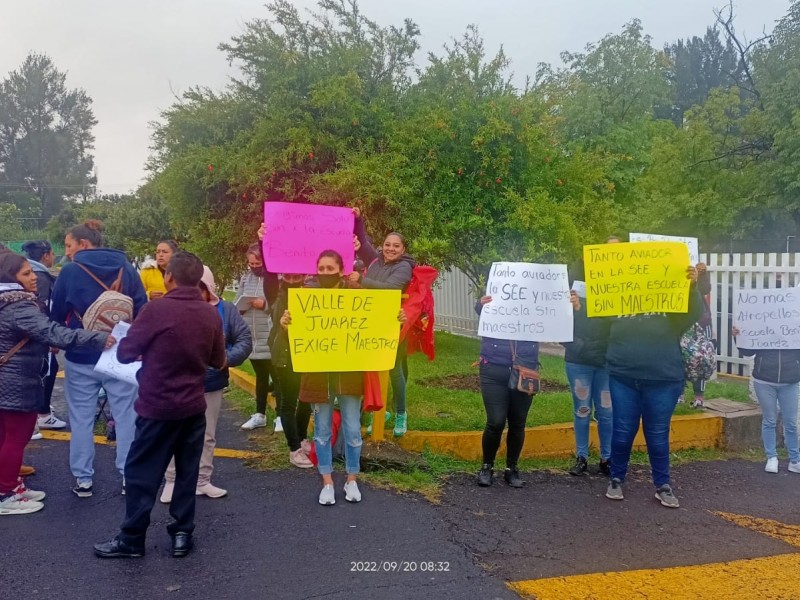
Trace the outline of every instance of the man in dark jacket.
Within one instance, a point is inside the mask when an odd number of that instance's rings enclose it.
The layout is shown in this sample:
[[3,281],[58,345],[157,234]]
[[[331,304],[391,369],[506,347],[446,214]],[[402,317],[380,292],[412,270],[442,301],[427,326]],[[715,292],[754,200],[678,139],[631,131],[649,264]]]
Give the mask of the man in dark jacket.
[[205,430],[205,413],[204,380],[209,367],[224,369],[227,365],[222,323],[214,308],[203,300],[198,286],[203,274],[203,265],[195,255],[179,251],[171,258],[165,273],[166,295],[145,307],[119,345],[117,356],[121,363],[131,363],[141,357],[143,364],[138,375],[139,397],[134,405],[137,413],[135,438],[124,470],[127,483],[126,514],[119,535],[112,540],[94,545],[96,555],[103,558],[143,557],[146,533],[160,484],[171,458],[175,456],[176,470],[175,489],[169,511],[175,521],[168,526],[174,558],[190,553],[194,528],[195,494]]
[[[205,412],[206,422],[203,451],[201,456],[196,491],[196,495],[204,495],[211,498],[220,498],[227,495],[227,490],[215,486],[210,482],[213,471],[213,456],[216,445],[216,429],[223,398],[223,393],[229,382],[229,374],[228,367],[234,367],[243,363],[252,351],[253,341],[250,329],[234,304],[221,299],[215,294],[216,286],[212,271],[204,265],[204,273],[200,283],[200,290],[204,300],[216,309],[222,322],[225,341],[228,366],[222,370],[211,367],[207,370],[204,383],[205,397],[207,407]],[[174,492],[176,474],[174,457],[166,471],[164,488],[160,498],[161,503],[170,503]]]
[[[93,371],[101,352],[83,348],[68,350],[65,356],[65,393],[68,405],[71,434],[70,443],[70,468],[77,482],[72,492],[83,499],[93,495],[94,426],[100,388],[105,390],[115,425],[116,441],[116,467],[122,475],[135,428],[135,414],[133,406],[138,391],[136,385]],[[73,261],[63,267],[52,291],[51,319],[72,329],[83,329],[82,318],[86,311],[105,290],[84,268],[110,288],[121,272],[122,280],[121,292],[133,300],[135,317],[148,300],[140,279],[122,251],[102,247],[102,224],[96,221],[88,221],[69,229],[65,237],[65,255]]]

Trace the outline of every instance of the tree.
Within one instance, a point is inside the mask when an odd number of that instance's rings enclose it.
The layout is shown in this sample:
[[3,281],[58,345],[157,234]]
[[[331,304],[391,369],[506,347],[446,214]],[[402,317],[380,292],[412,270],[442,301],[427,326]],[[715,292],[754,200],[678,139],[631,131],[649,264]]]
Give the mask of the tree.
[[683,124],[684,115],[691,107],[703,104],[707,99],[712,89],[736,87],[742,75],[742,66],[737,52],[730,38],[726,36],[725,44],[721,40],[719,26],[707,27],[706,34],[701,38],[696,36],[665,45],[665,55],[670,59],[669,78],[672,85],[672,103],[661,110],[663,117],[672,119],[678,127]]
[[66,88],[66,74],[58,70],[46,55],[31,53],[25,60],[19,70],[13,71],[0,84],[0,194],[18,191],[34,194],[40,201],[40,218],[47,219],[59,212],[66,198],[90,194],[94,183],[92,154],[94,139],[92,129],[97,122],[91,109],[91,100],[83,90]]

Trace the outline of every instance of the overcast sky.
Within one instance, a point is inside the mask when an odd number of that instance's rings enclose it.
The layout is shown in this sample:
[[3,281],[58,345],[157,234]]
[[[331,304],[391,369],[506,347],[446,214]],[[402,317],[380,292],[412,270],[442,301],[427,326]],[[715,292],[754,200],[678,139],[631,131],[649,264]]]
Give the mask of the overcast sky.
[[[27,0],[21,1],[3,0],[0,22],[0,77],[17,68],[30,50],[49,54],[60,70],[68,71],[67,85],[84,88],[93,99],[97,120],[95,154],[101,192],[123,193],[134,189],[142,182],[151,131],[148,125],[180,92],[195,84],[221,89],[233,72],[216,45],[241,32],[246,21],[267,15],[263,0]],[[559,53],[564,50],[576,51],[638,17],[657,46],[679,38],[702,34],[713,21],[713,10],[728,0],[493,0],[360,0],[361,12],[383,25],[400,24],[408,16],[420,26],[422,36],[418,64],[424,64],[427,51],[437,49],[472,23],[478,25],[491,54],[503,44],[519,82],[528,74],[534,75],[538,62],[559,63]],[[787,12],[790,0],[735,0],[738,30],[749,38],[757,37],[765,27],[770,32],[775,22]],[[297,7],[314,7],[316,0],[294,0]]]

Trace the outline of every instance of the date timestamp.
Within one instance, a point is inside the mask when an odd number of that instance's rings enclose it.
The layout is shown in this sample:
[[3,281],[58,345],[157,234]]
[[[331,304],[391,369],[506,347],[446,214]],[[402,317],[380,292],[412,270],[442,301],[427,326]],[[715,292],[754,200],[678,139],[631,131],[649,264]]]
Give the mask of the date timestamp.
[[376,572],[374,573],[385,572],[408,573],[421,572],[450,572],[450,561],[350,561],[350,572]]

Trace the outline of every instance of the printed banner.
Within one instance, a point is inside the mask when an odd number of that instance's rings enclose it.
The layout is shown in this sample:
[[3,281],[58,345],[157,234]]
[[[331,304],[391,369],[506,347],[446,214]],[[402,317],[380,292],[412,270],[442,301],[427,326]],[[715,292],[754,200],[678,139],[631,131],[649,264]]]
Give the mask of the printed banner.
[[589,317],[618,316],[652,313],[686,313],[688,309],[690,281],[686,276],[687,269],[690,265],[688,248],[685,243],[671,242],[640,242],[583,246],[587,289],[587,313]]
[[266,202],[264,206],[264,218],[265,230],[263,242],[263,252],[266,270],[273,273],[316,274],[318,257],[324,250],[335,250],[343,257],[345,273],[351,273],[354,260],[353,236],[354,220],[352,209],[346,208],[296,203]]
[[394,368],[399,341],[400,327],[398,316],[401,305],[401,291],[395,290],[307,289],[289,289],[288,305],[291,316],[291,323],[288,329],[293,368],[295,372],[385,371]]
[[700,261],[698,238],[684,237],[642,233],[630,233],[629,238],[630,242],[657,241],[668,241],[681,242],[686,244],[689,250],[691,265],[697,265]]
[[569,285],[566,265],[555,265],[509,262],[497,262],[492,265],[487,284],[486,295],[491,296],[493,300],[482,308],[477,334],[483,337],[521,341],[558,342],[571,342],[573,338],[573,309],[570,303]]
[[800,289],[789,288],[787,289],[747,289],[737,290],[735,294],[733,324],[740,330],[736,340],[737,347],[744,349],[800,349]]

